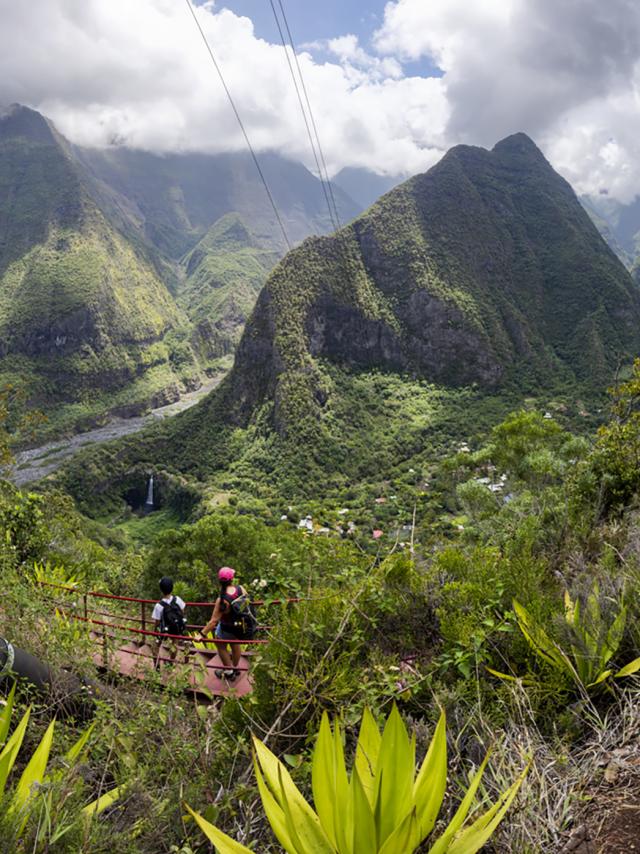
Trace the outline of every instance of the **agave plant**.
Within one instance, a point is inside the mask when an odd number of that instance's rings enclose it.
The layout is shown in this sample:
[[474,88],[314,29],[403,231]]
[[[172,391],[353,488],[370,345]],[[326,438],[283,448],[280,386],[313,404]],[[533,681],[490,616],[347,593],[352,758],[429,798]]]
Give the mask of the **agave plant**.
[[[85,730],[63,758],[66,769],[47,774],[47,767],[54,736],[55,724],[54,719],[49,725],[15,785],[8,801],[7,815],[15,817],[18,823],[18,836],[22,834],[39,797],[42,797],[45,810],[50,817],[53,813],[52,794],[45,784],[60,780],[83,756],[94,725]],[[9,733],[14,706],[16,685],[14,683],[0,716],[0,800],[4,795],[9,776],[17,760],[27,729],[31,712],[29,707],[9,737]],[[89,804],[77,817],[91,816],[103,810],[117,799],[121,793],[121,786]],[[70,830],[76,822],[71,822],[64,828],[64,832]],[[59,839],[62,834],[59,829],[52,837]]]
[[[315,811],[298,790],[285,767],[262,742],[254,738],[254,765],[258,787],[265,812],[277,839],[288,854],[410,854],[431,834],[443,801],[447,779],[446,714],[441,715],[424,761],[416,775],[415,756],[415,737],[409,736],[395,705],[381,735],[371,713],[366,709],[362,720],[351,775],[347,771],[339,722],[332,728],[325,712],[312,758],[312,785]],[[474,854],[487,842],[508,810],[527,772],[527,768],[486,812],[465,825],[488,761],[488,754],[474,775],[455,814],[442,834],[431,843],[430,854]],[[251,853],[249,849],[229,837],[187,806],[200,828],[221,854]]]
[[[568,650],[564,649],[550,637],[521,604],[514,600],[513,605],[519,628],[536,655],[557,671],[570,679],[580,688],[593,689],[611,677],[620,679],[640,671],[640,656],[616,671],[608,666],[620,646],[626,621],[626,608],[622,606],[609,626],[606,625],[601,612],[598,586],[594,585],[593,589],[586,598],[584,607],[566,591],[564,598],[564,617],[571,639]],[[488,668],[491,673],[502,679],[512,681],[517,678]]]

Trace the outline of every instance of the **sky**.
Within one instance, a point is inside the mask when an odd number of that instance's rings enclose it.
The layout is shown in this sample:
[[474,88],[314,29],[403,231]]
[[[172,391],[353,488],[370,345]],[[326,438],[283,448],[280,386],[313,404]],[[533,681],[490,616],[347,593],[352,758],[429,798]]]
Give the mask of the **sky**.
[[[283,0],[327,164],[332,175],[344,167],[365,167],[380,174],[407,175],[430,168],[450,146],[461,143],[490,147],[508,134],[524,130],[538,143],[554,166],[582,193],[605,193],[626,203],[640,193],[640,3],[635,0],[387,0]],[[244,140],[185,0],[0,0],[0,104],[23,103],[48,115],[68,138],[83,145],[125,145],[160,152],[241,150]],[[274,150],[313,167],[311,150],[269,0],[199,0],[194,9],[223,73],[256,151]]]

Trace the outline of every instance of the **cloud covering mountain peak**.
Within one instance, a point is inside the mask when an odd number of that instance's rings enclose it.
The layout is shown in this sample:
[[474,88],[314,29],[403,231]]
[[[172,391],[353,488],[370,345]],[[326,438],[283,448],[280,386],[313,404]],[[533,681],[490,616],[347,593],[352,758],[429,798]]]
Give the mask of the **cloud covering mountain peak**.
[[[626,201],[640,191],[640,7],[632,0],[573,0],[560,4],[546,0],[440,0],[391,0],[370,46],[349,32],[308,46],[298,55],[330,171],[356,165],[387,174],[406,174],[428,169],[449,146],[460,142],[483,143],[522,129],[534,137],[557,168],[584,193],[603,189]],[[167,0],[57,2],[44,0],[22,5],[0,0],[0,103],[23,102],[51,117],[66,136],[82,145],[125,145],[156,151],[233,151],[245,144],[186,4]],[[276,151],[311,165],[311,153],[282,46],[257,37],[252,21],[215,2],[195,6],[197,17],[213,49],[256,149]],[[415,72],[415,60],[424,60],[441,71],[429,77]]]

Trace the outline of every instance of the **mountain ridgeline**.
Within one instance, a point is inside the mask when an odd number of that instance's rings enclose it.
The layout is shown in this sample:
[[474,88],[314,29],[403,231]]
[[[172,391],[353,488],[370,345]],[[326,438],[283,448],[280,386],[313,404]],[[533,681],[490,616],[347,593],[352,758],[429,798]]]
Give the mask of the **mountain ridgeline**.
[[288,431],[302,412],[320,417],[332,393],[322,362],[348,369],[378,369],[409,374],[449,386],[474,384],[493,389],[514,379],[535,389],[560,376],[601,389],[619,365],[640,351],[640,290],[597,231],[569,185],[552,168],[529,138],[519,133],[498,143],[492,151],[466,146],[455,147],[436,166],[383,196],[372,208],[334,236],[308,239],[285,257],[266,282],[238,349],[235,367],[226,384],[227,408],[241,424],[265,401],[272,401],[274,421],[280,431]]
[[[35,112],[17,108],[0,117],[0,376],[25,388],[33,404],[48,406],[52,400],[65,401],[82,409],[82,400],[135,383],[142,375],[164,363],[168,368],[162,381],[166,386],[176,379],[170,365],[166,335],[186,321],[147,254],[129,242],[97,206],[84,177],[71,156],[67,143],[45,119]],[[196,373],[191,359],[190,374]]]
[[[39,407],[49,416],[51,432],[86,426],[112,412],[130,414],[146,406],[174,400],[180,392],[198,385],[220,357],[232,352],[267,274],[286,250],[285,241],[250,157],[244,154],[188,154],[163,156],[124,148],[84,149],[69,144],[48,120],[33,110],[16,105],[0,113],[0,383],[18,385],[27,393],[29,405]],[[297,242],[311,233],[324,233],[331,228],[321,184],[301,165],[267,153],[262,164],[291,242]],[[359,208],[337,187],[334,192],[343,217],[351,218]]]
[[366,212],[331,237],[309,238],[285,256],[270,274],[242,334],[233,367],[220,386],[195,407],[145,435],[95,453],[90,484],[81,459],[64,473],[64,486],[83,500],[99,482],[104,493],[142,488],[147,467],[188,473],[223,490],[257,486],[289,496],[385,478],[399,465],[423,467],[449,443],[467,439],[531,395],[568,400],[578,418],[585,417],[581,399],[598,400],[616,372],[640,352],[640,288],[598,232],[569,185],[553,169],[530,139],[519,133],[498,143],[492,151],[466,146],[455,147],[431,170],[390,191]]

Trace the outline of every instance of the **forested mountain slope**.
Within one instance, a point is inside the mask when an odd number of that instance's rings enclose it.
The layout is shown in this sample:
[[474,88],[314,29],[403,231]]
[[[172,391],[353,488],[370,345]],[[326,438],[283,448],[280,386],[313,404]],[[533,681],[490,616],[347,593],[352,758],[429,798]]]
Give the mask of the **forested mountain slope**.
[[602,388],[620,362],[629,360],[640,348],[640,291],[584,212],[570,186],[554,171],[530,139],[520,133],[497,144],[492,151],[463,146],[452,149],[439,164],[385,195],[375,206],[334,237],[309,239],[287,256],[269,277],[242,340],[228,390],[240,422],[265,400],[273,401],[276,425],[285,430],[292,426],[301,409],[319,416],[330,395],[317,364],[323,360],[347,368],[377,368],[406,373],[447,385],[477,383],[490,389],[513,379],[536,386],[562,375]]
[[[95,454],[94,481],[102,481],[108,469],[111,490],[123,471],[129,484],[135,465],[167,466],[207,480],[215,475],[222,486],[248,478],[254,483],[261,478],[291,492],[383,477],[384,471],[448,438],[463,437],[484,419],[485,429],[501,411],[531,394],[553,396],[559,387],[570,390],[575,413],[583,409],[578,398],[600,396],[617,369],[640,351],[640,289],[592,224],[569,185],[554,171],[531,140],[520,133],[499,143],[492,151],[463,146],[451,150],[438,165],[388,193],[368,211],[332,237],[310,238],[287,255],[270,275],[241,338],[234,367],[221,386],[190,411],[148,435]],[[65,476],[66,487],[79,494],[85,489],[86,473],[74,465]]]
[[[144,379],[150,372],[161,369],[163,376],[150,384],[157,389],[178,380],[171,364],[171,344],[166,335],[187,322],[148,256],[128,241],[95,204],[84,177],[73,158],[65,141],[43,117],[32,111],[17,107],[0,117],[0,365],[1,379],[24,385],[32,403],[46,409],[57,404],[75,405],[81,410],[84,398],[99,396],[102,391],[113,392]],[[184,378],[196,373],[193,357],[186,360]]]
[[[40,408],[49,418],[49,432],[86,426],[112,412],[130,413],[150,404],[163,402],[200,383],[205,372],[216,368],[216,360],[233,350],[262,283],[287,246],[249,155],[161,155],[121,148],[90,150],[70,145],[43,115],[15,104],[0,115],[0,382],[17,384],[26,392],[27,406]],[[268,153],[262,163],[291,242],[332,228],[322,186],[303,166]],[[336,200],[344,218],[351,218],[359,209],[336,187]]]

